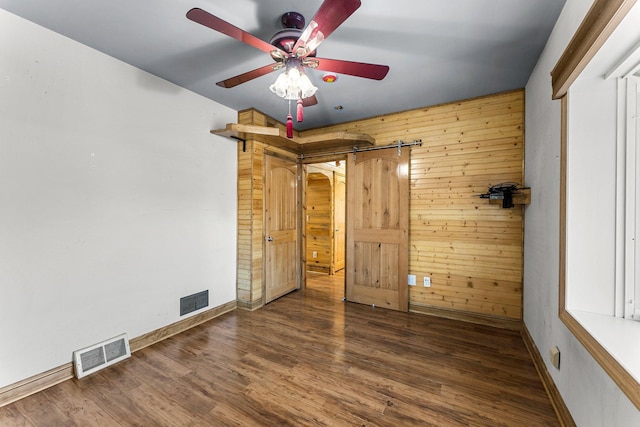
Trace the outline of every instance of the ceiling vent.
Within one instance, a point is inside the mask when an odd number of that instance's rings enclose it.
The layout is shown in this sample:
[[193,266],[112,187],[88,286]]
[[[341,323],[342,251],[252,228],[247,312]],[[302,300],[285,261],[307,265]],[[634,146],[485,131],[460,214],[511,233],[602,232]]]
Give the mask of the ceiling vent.
[[127,334],[123,334],[118,336],[80,350],[74,351],[73,355],[75,371],[77,378],[81,378],[127,358],[131,355]]

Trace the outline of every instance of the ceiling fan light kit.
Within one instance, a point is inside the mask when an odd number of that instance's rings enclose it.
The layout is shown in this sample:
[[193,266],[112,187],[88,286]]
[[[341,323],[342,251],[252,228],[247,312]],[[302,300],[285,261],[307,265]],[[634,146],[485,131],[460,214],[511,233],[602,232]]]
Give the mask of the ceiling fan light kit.
[[286,70],[280,74],[274,83],[270,87],[271,91],[278,96],[287,100],[297,100],[307,98],[312,96],[316,93],[317,89],[312,83],[309,78],[304,72],[302,68],[302,63],[298,58],[287,59]]
[[[216,83],[219,87],[230,88],[278,70],[285,69],[270,87],[271,92],[288,101],[297,100],[297,119],[300,123],[303,118],[302,107],[317,104],[315,94],[317,90],[302,68],[315,68],[329,73],[322,78],[324,82],[334,82],[338,77],[333,73],[339,73],[381,81],[389,71],[389,66],[333,59],[315,58],[317,47],[339,26],[361,6],[360,0],[325,0],[305,29],[305,18],[298,12],[287,12],[281,16],[281,22],[284,29],[279,31],[271,38],[270,42],[266,42],[199,8],[190,9],[186,15],[188,19],[268,53],[276,64],[261,67]],[[292,139],[292,122],[290,109],[287,121],[287,136]]]

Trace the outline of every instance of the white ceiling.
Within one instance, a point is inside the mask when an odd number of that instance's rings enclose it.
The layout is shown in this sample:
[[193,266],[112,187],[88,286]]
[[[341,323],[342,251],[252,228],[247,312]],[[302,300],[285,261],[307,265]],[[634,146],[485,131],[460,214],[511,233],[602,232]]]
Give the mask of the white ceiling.
[[[433,105],[524,87],[566,0],[362,0],[362,6],[320,45],[317,52],[320,57],[390,65],[390,71],[384,80],[378,81],[342,75],[332,85],[321,81],[322,71],[306,69],[317,88],[318,105],[305,108],[305,121],[293,126],[300,130],[415,108]],[[298,11],[310,21],[323,0],[8,0],[0,0],[0,7],[155,75],[237,110],[253,107],[284,122],[288,109],[287,103],[267,89],[277,76],[275,72],[230,89],[217,87],[216,82],[273,62],[268,54],[189,20],[184,16],[189,9],[198,7],[266,41],[280,28],[279,18],[286,11]],[[343,106],[341,112],[333,107]]]

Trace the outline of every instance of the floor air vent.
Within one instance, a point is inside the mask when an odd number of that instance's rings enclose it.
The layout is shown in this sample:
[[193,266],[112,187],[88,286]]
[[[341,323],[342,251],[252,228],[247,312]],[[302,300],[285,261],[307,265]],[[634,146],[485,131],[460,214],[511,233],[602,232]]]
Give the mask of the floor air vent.
[[75,371],[77,378],[81,378],[127,358],[130,357],[130,348],[127,334],[123,334],[116,337],[74,352],[73,355]]

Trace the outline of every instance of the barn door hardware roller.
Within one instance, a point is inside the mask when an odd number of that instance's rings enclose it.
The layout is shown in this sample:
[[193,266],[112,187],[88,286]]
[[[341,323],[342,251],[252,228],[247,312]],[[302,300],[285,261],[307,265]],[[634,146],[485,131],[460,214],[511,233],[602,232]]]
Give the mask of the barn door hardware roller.
[[480,195],[480,198],[484,198],[492,200],[502,200],[502,208],[512,208],[514,205],[514,199],[518,198],[517,204],[528,204],[530,196],[530,189],[526,188],[518,188],[518,185],[514,183],[501,183],[489,187],[488,192]]
[[359,152],[373,151],[378,150],[392,148],[397,148],[398,152],[398,156],[402,155],[401,149],[404,147],[409,147],[417,145],[422,146],[422,140],[415,140],[412,142],[404,142],[398,139],[397,144],[382,146],[378,146],[362,148],[354,147],[353,152],[353,159],[356,160],[356,153]]

